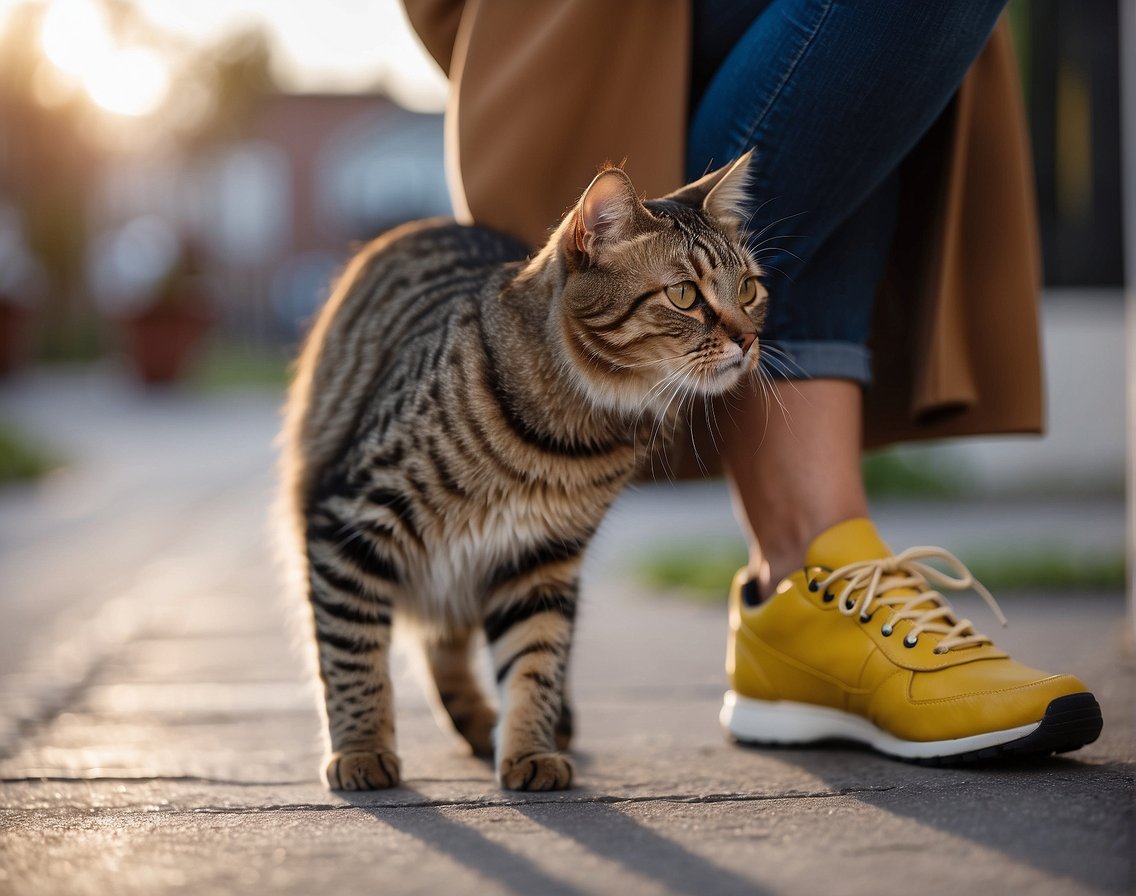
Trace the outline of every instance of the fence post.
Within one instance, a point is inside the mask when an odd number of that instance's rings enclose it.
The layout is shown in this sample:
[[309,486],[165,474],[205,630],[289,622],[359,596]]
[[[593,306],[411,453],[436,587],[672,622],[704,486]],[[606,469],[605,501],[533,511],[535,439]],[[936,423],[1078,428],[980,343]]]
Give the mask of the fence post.
[[1132,633],[1136,637],[1136,4],[1130,0],[1119,0],[1119,30],[1121,73],[1121,136],[1124,197],[1123,213],[1127,334],[1127,452],[1127,505],[1128,509],[1127,542],[1128,608]]

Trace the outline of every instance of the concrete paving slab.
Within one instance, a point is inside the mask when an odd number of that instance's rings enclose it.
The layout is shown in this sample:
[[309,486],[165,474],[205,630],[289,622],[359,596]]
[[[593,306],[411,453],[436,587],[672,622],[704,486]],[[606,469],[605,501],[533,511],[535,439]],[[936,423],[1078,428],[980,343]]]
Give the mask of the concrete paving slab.
[[[1123,893],[1133,888],[1136,671],[1120,594],[999,596],[1012,624],[998,642],[1027,662],[1078,673],[1098,692],[1107,721],[1101,741],[1071,756],[1011,767],[925,770],[854,749],[756,750],[725,742],[715,721],[723,686],[724,608],[646,592],[627,572],[627,557],[675,531],[736,538],[722,486],[639,489],[626,496],[602,531],[588,566],[572,679],[580,731],[576,753],[580,787],[562,794],[519,795],[499,791],[487,765],[464,754],[453,733],[438,728],[415,672],[411,650],[398,654],[395,679],[405,787],[349,797],[319,786],[319,717],[304,654],[296,650],[292,608],[282,599],[266,533],[275,400],[212,402],[162,411],[122,395],[100,400],[119,432],[86,434],[82,400],[60,399],[79,421],[69,437],[92,458],[76,477],[107,475],[88,513],[61,515],[59,500],[18,499],[35,539],[0,543],[4,611],[24,623],[19,649],[0,657],[0,747],[0,894],[344,892],[537,894],[676,893],[956,893],[967,887],[1009,894]],[[884,534],[899,546],[929,539],[955,547],[964,536],[1004,541],[1068,528],[1079,544],[1111,550],[1117,506],[1081,503],[1047,509],[974,506],[882,508]],[[145,488],[128,475],[132,444],[167,453],[143,462]],[[0,533],[23,531],[5,499],[0,499]],[[44,557],[74,557],[83,562],[55,564],[46,578],[35,574]],[[49,408],[12,402],[32,419],[53,419]],[[195,457],[179,463],[179,426]],[[991,631],[979,603],[961,608]]]
[[941,772],[921,780],[839,789],[690,796],[645,791],[626,797],[587,791],[517,798],[496,794],[477,801],[456,799],[434,782],[384,794],[341,797],[308,785],[234,790],[176,782],[18,785],[1,817],[7,830],[4,867],[13,892],[101,892],[111,880],[115,892],[312,892],[315,888],[410,893],[899,893],[917,887],[931,895],[980,886],[985,892],[1046,894],[1124,892],[1131,879],[1129,843],[1117,820],[1130,810],[1131,792],[1119,777],[1097,774],[1092,785],[1069,763],[1048,764],[1024,775],[996,776],[978,772]]

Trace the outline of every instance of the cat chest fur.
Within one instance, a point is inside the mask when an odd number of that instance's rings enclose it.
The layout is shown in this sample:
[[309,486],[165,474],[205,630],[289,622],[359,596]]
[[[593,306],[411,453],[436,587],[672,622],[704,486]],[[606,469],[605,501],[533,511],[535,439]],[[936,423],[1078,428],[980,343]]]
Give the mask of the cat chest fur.
[[562,565],[570,582],[583,550],[611,502],[633,471],[635,456],[634,422],[596,416],[569,384],[559,381],[555,367],[530,373],[525,384],[518,383],[514,370],[495,357],[484,328],[487,315],[469,299],[451,304],[445,335],[431,344],[419,337],[408,340],[376,387],[342,468],[342,505],[329,512],[348,523],[355,539],[354,574],[368,578],[377,556],[382,580],[374,583],[390,598],[393,608],[427,623],[445,620],[458,625],[478,624],[492,600],[523,592],[535,573],[555,576]]
[[399,609],[425,620],[450,619],[464,625],[479,624],[489,604],[495,599],[522,594],[537,572],[543,580],[555,575],[558,564],[565,567],[564,579],[569,580],[607,505],[591,499],[586,506],[573,506],[568,495],[550,493],[543,489],[526,493],[512,490],[490,497],[486,504],[455,507],[453,512],[424,531],[424,547],[407,560],[407,587],[401,596]]

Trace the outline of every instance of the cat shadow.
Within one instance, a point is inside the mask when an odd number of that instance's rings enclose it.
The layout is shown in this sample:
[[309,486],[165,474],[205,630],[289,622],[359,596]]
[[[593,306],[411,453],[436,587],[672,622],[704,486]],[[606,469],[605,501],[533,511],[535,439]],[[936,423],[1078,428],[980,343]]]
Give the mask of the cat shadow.
[[683,893],[744,893],[756,896],[769,892],[752,879],[738,874],[691,851],[675,840],[661,835],[612,805],[598,802],[567,804],[533,802],[516,807],[522,815],[560,837],[571,839],[589,852],[620,865],[634,876],[652,881],[665,890]]
[[537,893],[553,896],[586,896],[586,892],[546,871],[531,859],[496,842],[471,825],[461,823],[446,814],[441,807],[425,802],[421,805],[389,804],[390,797],[397,794],[427,799],[410,787],[404,786],[395,791],[385,791],[386,801],[376,804],[374,795],[365,793],[340,793],[347,802],[373,817],[379,823],[414,838],[434,852],[449,859],[480,877],[490,878],[502,887],[521,896]]
[[[736,745],[738,749],[794,766],[878,810],[997,852],[1038,870],[1107,890],[1115,889],[1132,867],[1124,868],[1125,856],[1113,850],[1117,826],[1130,811],[1131,787],[1136,763],[1119,761],[1087,762],[1061,755],[974,763],[963,766],[925,767],[885,758],[858,744],[834,740],[807,748]],[[1115,855],[1118,864],[1108,864]]]
[[[667,891],[685,892],[765,894],[759,884],[692,852],[673,839],[661,835],[609,804],[593,801],[587,791],[574,790],[561,794],[513,794],[517,802],[479,807],[463,806],[459,809],[480,808],[513,812],[550,834],[554,842],[545,851],[548,855],[562,852],[554,841],[571,842],[594,856],[619,865],[623,872]],[[371,816],[382,825],[414,838],[432,851],[520,896],[582,896],[595,891],[596,880],[582,887],[483,833],[473,814],[467,824],[455,817],[454,806],[440,806],[409,785],[394,790],[339,794],[344,801]]]

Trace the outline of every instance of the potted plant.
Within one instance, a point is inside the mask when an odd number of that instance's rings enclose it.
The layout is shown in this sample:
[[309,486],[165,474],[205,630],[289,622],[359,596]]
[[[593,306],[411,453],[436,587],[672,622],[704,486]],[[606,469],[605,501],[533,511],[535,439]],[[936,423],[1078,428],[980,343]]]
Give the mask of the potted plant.
[[152,301],[122,316],[121,321],[126,350],[139,377],[145,384],[165,384],[181,379],[198,352],[215,323],[216,317],[200,276],[180,264],[159,284]]
[[0,291],[0,377],[9,376],[27,363],[31,353],[33,312],[30,306],[15,295]]
[[30,358],[33,338],[32,327],[35,309],[43,289],[44,276],[42,267],[27,247],[15,211],[0,203],[0,377],[8,376],[23,366]]
[[96,303],[117,326],[124,349],[136,374],[145,384],[166,384],[182,378],[217,320],[198,250],[166,221],[155,215],[142,215],[130,221],[116,231],[106,233],[93,243],[89,264],[91,287]]

